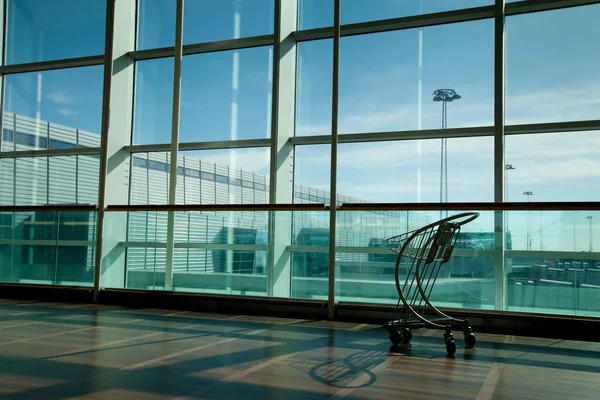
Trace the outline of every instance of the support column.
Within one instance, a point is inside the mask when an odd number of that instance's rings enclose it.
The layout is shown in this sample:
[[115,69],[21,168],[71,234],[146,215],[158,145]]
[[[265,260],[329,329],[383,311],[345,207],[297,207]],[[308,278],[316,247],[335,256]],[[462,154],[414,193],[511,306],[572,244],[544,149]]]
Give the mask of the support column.
[[[504,143],[505,95],[505,0],[496,0],[495,31],[494,84],[494,186],[494,203],[503,205],[505,201],[505,187],[504,183],[505,175],[505,147]],[[494,245],[495,285],[494,289],[495,306],[496,310],[506,310],[505,245],[506,238],[504,222],[505,211],[496,211],[494,215],[495,247]]]
[[[273,79],[271,125],[271,146],[270,185],[269,202],[272,204],[293,203],[293,146],[288,139],[294,136],[295,118],[296,72],[297,65],[296,42],[292,35],[296,28],[298,0],[275,0],[275,17],[273,59]],[[291,279],[292,275],[290,257],[290,253],[285,250],[291,243],[293,212],[281,211],[283,212],[271,212],[269,216],[269,241],[271,248],[269,252],[267,274],[267,295],[275,297],[291,297]]]
[[[184,0],[177,0],[176,13],[175,55],[174,58],[174,73],[172,123],[172,128],[170,158],[169,192],[168,205],[176,205],[177,173],[179,130],[180,108],[181,78],[182,51],[183,35],[183,22]],[[168,211],[167,232],[166,260],[165,273],[165,290],[172,290],[174,250],[174,234],[175,212]]]
[[127,223],[128,217],[126,213],[104,213],[104,207],[108,204],[128,204],[129,198],[130,157],[123,147],[131,144],[132,115],[134,88],[134,61],[128,57],[127,52],[134,50],[135,42],[136,2],[125,0],[108,0],[107,8],[106,40],[102,124],[100,168],[99,175],[99,198],[98,202],[96,266],[94,284],[96,301],[100,287],[124,288],[126,284],[125,248],[119,244],[127,240]]

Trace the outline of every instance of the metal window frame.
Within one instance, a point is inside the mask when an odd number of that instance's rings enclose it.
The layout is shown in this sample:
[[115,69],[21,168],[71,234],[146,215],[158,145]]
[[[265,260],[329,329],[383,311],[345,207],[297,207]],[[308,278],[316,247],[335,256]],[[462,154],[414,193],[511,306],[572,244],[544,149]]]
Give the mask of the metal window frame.
[[[339,84],[341,24],[341,0],[334,0],[333,42],[332,67],[332,98],[331,137],[330,187],[329,191],[330,195],[330,204],[337,204],[337,169],[338,165],[337,161],[338,145],[339,115]],[[336,298],[335,294],[336,276],[336,225],[337,211],[335,206],[330,207],[329,226],[329,251],[328,296],[328,317],[333,320],[336,316]]]
[[[496,0],[494,5],[360,23],[340,25],[340,0],[334,0],[334,21],[330,27],[298,31],[294,29],[291,36],[296,43],[311,40],[334,39],[333,64],[332,134],[287,138],[292,145],[331,144],[331,182],[332,204],[335,199],[337,180],[337,156],[339,144],[348,143],[470,137],[494,137],[494,207],[504,204],[504,138],[511,135],[538,134],[600,130],[600,120],[512,125],[505,125],[504,102],[505,25],[506,17],[587,5],[600,4],[600,0],[532,0],[509,3],[504,0]],[[481,20],[494,19],[494,52],[495,56],[494,77],[494,126],[468,127],[443,130],[419,130],[338,134],[339,48],[341,37]],[[178,151],[260,148],[271,148],[271,165],[277,166],[273,158],[277,127],[278,100],[281,88],[278,79],[281,66],[275,55],[273,65],[272,138],[241,140],[186,143],[178,143],[179,98],[181,61],[184,55],[190,55],[266,46],[273,46],[274,54],[278,53],[280,44],[281,0],[275,0],[275,30],[273,34],[187,45],[183,45],[182,28],[184,0],[177,0],[176,44],[172,47],[130,51],[125,55],[134,61],[171,57],[175,59],[174,82],[179,82],[179,89],[175,84],[173,101],[172,142],[167,144],[125,146],[123,150],[130,153],[170,152],[171,164],[176,164]],[[75,58],[20,64],[4,65],[6,50],[6,1],[1,2],[1,10],[4,27],[0,33],[3,55],[0,67],[2,98],[0,102],[0,117],[3,113],[5,75],[104,65],[101,147],[54,150],[50,149],[1,152],[0,158],[53,157],[57,156],[100,155],[99,193],[95,259],[94,298],[98,296],[102,255],[103,214],[114,210],[105,205],[109,123],[110,117],[115,9],[115,1],[107,1],[105,54]],[[323,208],[330,213],[330,262],[328,315],[335,318],[335,254],[338,249],[335,244],[336,211],[353,205]],[[504,248],[503,234],[500,234],[495,251],[496,263],[496,307],[503,310],[505,299],[504,255],[517,254]],[[269,207],[276,206],[277,174],[275,168],[271,168]],[[173,207],[178,170],[172,167],[169,191],[169,206]],[[503,232],[503,211],[496,211],[495,230],[498,235]],[[571,208],[599,207],[595,202],[573,203]],[[559,203],[538,204],[532,203],[526,207],[535,206],[539,209],[550,209]],[[172,230],[166,247],[175,247]],[[49,210],[49,207],[28,207],[27,210]],[[431,204],[436,210],[452,204]],[[132,207],[126,211],[143,211],[145,207]],[[184,206],[181,210],[190,211],[195,206]],[[519,203],[511,204],[512,208],[519,207]],[[417,210],[421,205],[411,205]]]
[[[494,126],[482,126],[480,127],[472,127],[441,129],[396,131],[364,133],[347,133],[338,135],[338,144],[388,141],[417,140],[448,138],[494,137]],[[589,120],[585,121],[576,121],[545,123],[510,125],[505,125],[505,136],[535,134],[579,132],[600,130],[600,120]],[[273,139],[245,139],[241,140],[180,143],[178,147],[179,151],[226,150],[231,149],[270,148]],[[53,156],[96,155],[102,152],[100,147],[81,148],[58,150],[28,150],[0,152],[0,158],[15,158]],[[138,145],[125,146],[123,150],[132,154],[155,152],[166,152],[171,151],[171,144],[164,143],[162,144]],[[331,135],[292,136],[289,140],[294,145],[308,145],[331,144]]]
[[[381,132],[363,133],[354,133],[338,134],[338,143],[357,143],[387,141],[418,140],[450,138],[493,137],[495,134],[495,126],[482,126],[480,127],[472,127],[441,129],[415,130]],[[600,120],[590,120],[586,121],[575,121],[563,122],[508,125],[504,126],[505,136],[519,135],[556,133],[579,132],[600,130]],[[314,135],[310,136],[304,136],[294,137],[289,140],[295,145],[304,145],[331,144],[331,135]]]
[[0,66],[0,74],[5,75],[38,72],[48,71],[61,69],[65,69],[94,66],[100,66],[104,64],[105,59],[104,55],[97,55],[93,56],[89,56],[57,60],[8,65]]
[[[505,41],[506,37],[505,26],[506,17],[505,13],[506,7],[506,0],[495,0],[494,39],[494,157],[494,202],[503,204],[506,200],[505,195],[505,69]],[[494,280],[494,305],[497,310],[504,310],[506,306],[505,243],[505,213],[497,210],[494,214],[494,265],[495,269]]]
[[[198,142],[179,143],[178,148],[179,151],[192,151],[211,150],[234,149],[257,148],[268,148],[271,144],[271,139],[240,139],[242,140]],[[135,153],[162,152],[171,151],[172,147],[170,143],[164,143],[160,144],[136,145],[125,146],[123,150],[133,154]]]
[[[198,54],[235,50],[273,45],[275,36],[273,35],[263,35],[257,36],[203,43],[183,45],[182,53],[184,56]],[[162,48],[132,51],[127,54],[133,61],[139,61],[159,58],[174,57],[176,54],[176,46]]]
[[[364,34],[402,30],[447,24],[474,21],[484,19],[494,19],[497,11],[496,5],[485,6],[418,15],[356,23],[346,24],[341,25],[341,37]],[[524,1],[507,3],[505,9],[505,15],[510,16],[530,13],[548,11],[600,3],[600,0],[528,0]],[[333,26],[295,31],[293,36],[298,42],[314,40],[331,39],[335,36]]]

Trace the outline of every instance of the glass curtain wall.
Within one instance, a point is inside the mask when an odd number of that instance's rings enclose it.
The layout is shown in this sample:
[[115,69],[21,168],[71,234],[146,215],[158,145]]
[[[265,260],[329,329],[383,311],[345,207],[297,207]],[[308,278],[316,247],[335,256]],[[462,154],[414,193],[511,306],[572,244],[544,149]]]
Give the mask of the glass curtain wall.
[[[431,298],[440,306],[575,315],[600,316],[600,253],[597,143],[600,139],[599,55],[593,51],[599,34],[600,1],[510,1],[492,0],[340,1],[341,38],[333,37],[335,0],[141,0],[126,2],[59,0],[4,0],[0,158],[0,280],[5,282],[86,285],[108,288],[176,291],[388,304],[398,301],[394,280],[396,256],[385,240],[463,211],[445,210],[444,202],[482,209],[478,218],[463,228],[453,259],[443,269]],[[339,42],[339,65],[333,65],[335,44]],[[338,123],[331,122],[336,102]]]
[[2,69],[2,135],[0,139],[0,281],[7,282],[93,286],[95,258],[97,217],[94,208],[98,200],[99,166],[106,11],[106,0],[76,1],[9,0],[3,2],[4,22]]

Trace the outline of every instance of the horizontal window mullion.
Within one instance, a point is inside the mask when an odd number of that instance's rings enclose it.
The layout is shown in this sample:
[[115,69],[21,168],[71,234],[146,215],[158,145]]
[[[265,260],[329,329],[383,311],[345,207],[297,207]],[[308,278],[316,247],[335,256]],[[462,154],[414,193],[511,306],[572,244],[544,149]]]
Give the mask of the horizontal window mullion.
[[[271,143],[271,139],[250,139],[246,140],[238,140],[224,141],[204,142],[182,143],[179,144],[179,150],[183,151],[200,150],[213,150],[228,149],[269,147]],[[124,146],[124,150],[130,153],[163,152],[171,150],[170,144],[165,144],[139,145]]]
[[[345,24],[341,26],[341,36],[346,36],[416,28],[460,22],[466,22],[494,17],[494,6],[485,6],[481,7],[473,8],[405,17],[349,24]],[[333,27],[328,27],[297,31],[293,35],[297,41],[303,41],[321,39],[333,38]]]
[[96,56],[92,56],[59,60],[10,65],[0,66],[0,73],[5,75],[32,72],[46,71],[50,70],[72,68],[91,66],[103,65],[105,61],[105,57],[101,54]]
[[85,247],[96,246],[96,241],[76,240],[39,240],[31,239],[33,240],[17,239],[0,239],[0,245],[15,245],[42,246],[58,246],[81,247]]
[[[470,21],[489,18],[493,18],[495,14],[494,5],[420,15],[349,24],[341,25],[341,36],[346,36],[415,28]],[[506,4],[506,16],[514,15],[572,7],[588,5],[600,3],[600,0],[529,0]],[[296,31],[293,35],[297,42],[333,38],[333,27],[326,27]]]
[[[485,126],[483,127],[453,128],[447,129],[422,130],[358,133],[340,134],[338,138],[339,143],[375,142],[379,141],[402,140],[415,140],[428,139],[451,138],[479,137],[484,136],[493,136],[494,132],[493,126]],[[580,131],[600,130],[600,120],[547,123],[534,124],[510,125],[505,126],[505,135],[537,134]],[[331,135],[314,135],[312,136],[306,136],[294,137],[289,140],[295,145],[331,144]]]
[[505,14],[508,16],[523,14],[534,12],[547,11],[571,7],[590,5],[600,3],[600,0],[530,0],[526,1],[520,1],[506,4]]
[[[183,55],[188,55],[240,49],[273,45],[274,43],[274,35],[265,35],[236,39],[194,44],[183,45]],[[127,54],[135,61],[168,57],[172,57],[176,54],[174,46],[154,49],[132,51]]]
[[0,152],[0,159],[5,158],[24,158],[47,157],[67,156],[88,155],[98,155],[100,152],[100,148],[70,148],[72,149],[30,150],[24,150],[5,152]]

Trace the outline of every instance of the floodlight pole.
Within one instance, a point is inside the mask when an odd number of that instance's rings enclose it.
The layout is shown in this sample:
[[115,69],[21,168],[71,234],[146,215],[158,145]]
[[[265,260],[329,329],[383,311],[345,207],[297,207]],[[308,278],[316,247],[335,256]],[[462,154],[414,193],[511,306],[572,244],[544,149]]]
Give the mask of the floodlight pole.
[[[457,94],[455,90],[451,89],[439,89],[433,92],[433,101],[442,103],[442,114],[441,129],[447,129],[447,103],[452,101],[461,99],[461,96]],[[440,203],[444,203],[448,201],[447,170],[447,138],[443,137],[441,140],[441,151],[440,174]],[[443,219],[443,213],[440,209],[440,219]],[[445,216],[448,217],[448,210],[445,210]]]

